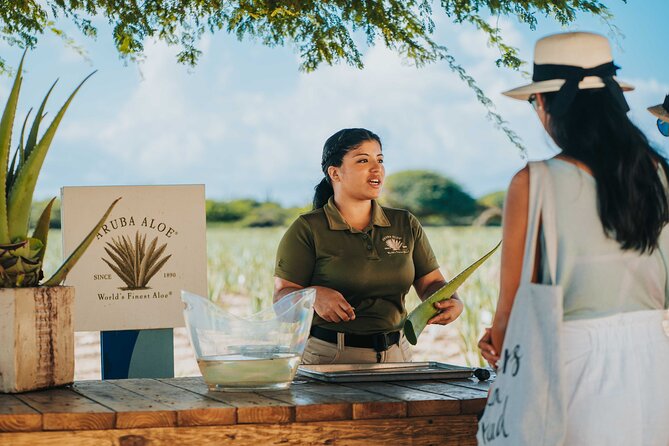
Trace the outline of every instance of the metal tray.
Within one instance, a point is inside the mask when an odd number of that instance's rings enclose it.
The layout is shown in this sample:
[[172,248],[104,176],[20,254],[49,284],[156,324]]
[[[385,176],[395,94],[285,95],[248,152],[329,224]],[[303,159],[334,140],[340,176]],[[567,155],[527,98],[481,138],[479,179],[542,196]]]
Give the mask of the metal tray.
[[460,379],[469,378],[473,375],[474,369],[467,367],[453,365],[436,362],[409,362],[405,363],[355,364],[299,365],[298,374],[329,382],[352,382],[375,381],[398,381],[432,379]]

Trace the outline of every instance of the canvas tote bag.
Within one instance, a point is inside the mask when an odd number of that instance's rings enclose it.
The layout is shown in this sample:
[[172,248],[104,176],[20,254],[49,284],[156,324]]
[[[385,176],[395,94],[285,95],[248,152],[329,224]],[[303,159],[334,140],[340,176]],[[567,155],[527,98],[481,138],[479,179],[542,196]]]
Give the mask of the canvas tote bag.
[[[528,224],[521,280],[512,308],[495,379],[491,386],[484,413],[479,422],[477,437],[478,445],[541,446],[555,446],[564,444],[566,410],[561,371],[562,365],[560,338],[563,314],[563,295],[561,287],[556,285],[557,236],[556,232],[554,204],[549,170],[543,162],[529,162],[530,182]],[[537,242],[543,233],[542,261],[546,262],[549,284],[531,283]]]

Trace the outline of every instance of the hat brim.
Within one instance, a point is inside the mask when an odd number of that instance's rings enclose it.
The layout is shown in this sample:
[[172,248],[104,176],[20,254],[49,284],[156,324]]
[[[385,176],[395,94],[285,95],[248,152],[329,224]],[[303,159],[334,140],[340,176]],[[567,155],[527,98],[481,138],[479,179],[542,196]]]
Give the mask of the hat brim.
[[656,117],[661,120],[666,121],[664,122],[669,122],[669,111],[668,111],[664,108],[662,104],[661,104],[651,107],[648,108],[648,111]]
[[[563,79],[552,79],[550,80],[536,82],[510,90],[501,93],[514,99],[523,100],[528,100],[531,94],[555,92],[560,90],[566,81]],[[602,88],[606,86],[600,77],[590,76],[585,78],[578,84],[581,90]],[[625,82],[617,80],[614,76],[614,80],[619,84],[623,91],[629,91],[634,90],[634,86]]]

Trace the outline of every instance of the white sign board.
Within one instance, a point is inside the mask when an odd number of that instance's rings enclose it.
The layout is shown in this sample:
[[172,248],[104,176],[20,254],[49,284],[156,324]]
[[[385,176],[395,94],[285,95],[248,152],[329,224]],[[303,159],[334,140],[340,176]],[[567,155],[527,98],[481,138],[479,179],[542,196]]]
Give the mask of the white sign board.
[[62,187],[62,220],[63,250],[65,258],[71,253],[92,229],[115,198],[122,197],[88,249],[68,275],[65,284],[76,287],[74,321],[75,331],[95,331],[170,328],[184,325],[180,293],[182,289],[207,296],[206,225],[204,185],[176,185],[172,186],[132,186]]

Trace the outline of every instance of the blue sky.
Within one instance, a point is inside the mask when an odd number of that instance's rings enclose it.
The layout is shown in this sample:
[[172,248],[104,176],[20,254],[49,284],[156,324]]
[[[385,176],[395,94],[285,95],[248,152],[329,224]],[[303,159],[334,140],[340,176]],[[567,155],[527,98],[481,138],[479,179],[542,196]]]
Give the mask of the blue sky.
[[[314,185],[321,179],[320,157],[323,141],[341,127],[367,127],[378,133],[383,141],[388,173],[411,168],[432,168],[458,181],[474,196],[505,188],[514,172],[525,164],[518,151],[485,117],[485,110],[470,91],[443,63],[415,69],[381,46],[364,49],[364,71],[342,65],[324,66],[309,74],[298,72],[299,60],[292,48],[267,48],[250,41],[241,43],[225,33],[206,36],[200,46],[204,53],[198,66],[191,70],[176,63],[176,49],[150,41],[146,42],[146,60],[139,65],[121,62],[112,46],[109,27],[101,24],[97,42],[70,33],[88,52],[91,61],[86,61],[54,37],[45,36],[34,51],[28,54],[19,118],[39,102],[55,77],[61,78],[48,108],[52,115],[79,81],[94,69],[99,70],[80,91],[61,126],[38,183],[36,199],[56,195],[62,185],[88,185],[205,183],[208,197],[223,199],[239,197],[270,198],[291,206],[309,203]],[[581,17],[569,30],[597,31],[613,37],[615,63],[623,67],[617,76],[637,86],[637,90],[627,95],[633,119],[659,147],[669,148],[669,140],[658,137],[653,119],[644,108],[659,103],[669,91],[669,55],[663,34],[669,14],[669,3],[664,0],[630,0],[629,5],[617,0],[609,2],[619,34],[611,35],[608,25],[590,17]],[[498,110],[523,139],[531,159],[547,156],[555,151],[527,103],[506,99],[499,92],[528,82],[520,73],[495,67],[496,51],[487,47],[484,37],[471,27],[453,24],[440,17],[437,24],[437,40],[444,43],[495,102]],[[551,21],[541,20],[535,32],[509,19],[500,19],[508,43],[520,48],[522,58],[531,61],[533,44],[540,36],[564,30]],[[14,65],[19,59],[21,50],[0,44],[0,53]],[[11,79],[0,77],[0,103],[5,103]]]

